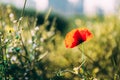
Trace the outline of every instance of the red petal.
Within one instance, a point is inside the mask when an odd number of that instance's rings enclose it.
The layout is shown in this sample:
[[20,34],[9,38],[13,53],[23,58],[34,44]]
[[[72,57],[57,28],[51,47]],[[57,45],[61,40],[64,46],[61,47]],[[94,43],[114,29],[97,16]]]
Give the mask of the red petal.
[[91,32],[86,28],[81,28],[79,29],[75,29],[71,31],[66,35],[65,40],[65,44],[67,48],[72,48],[87,40],[91,38],[92,36]]

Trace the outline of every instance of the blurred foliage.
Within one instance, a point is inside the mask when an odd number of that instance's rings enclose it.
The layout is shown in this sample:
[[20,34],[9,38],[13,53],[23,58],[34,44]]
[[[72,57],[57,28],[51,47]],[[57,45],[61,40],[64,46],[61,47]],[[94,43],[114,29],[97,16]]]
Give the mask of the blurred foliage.
[[[19,14],[20,16],[20,12],[16,12],[11,6],[6,6],[0,5],[0,79],[3,80],[100,80],[119,80],[120,78],[120,44],[119,39],[120,41],[120,26],[119,28],[120,22],[120,15],[118,14],[114,16],[103,16],[102,20],[99,16],[91,17],[92,18],[86,17],[82,17],[77,16],[73,18],[69,18],[69,20],[67,21],[63,19],[65,18],[61,18],[50,16],[50,12],[46,13],[46,15],[37,18],[36,15],[32,16],[30,16],[26,15],[21,17],[17,15]],[[84,51],[83,51],[86,57],[86,61],[83,66],[82,64],[81,58],[81,54],[82,52],[77,48],[79,47],[81,50],[81,44],[77,47],[72,49],[66,49],[64,43],[64,39],[63,35],[67,33],[70,30],[76,27],[82,27],[84,26],[91,30],[94,36],[90,41],[83,43],[84,47]],[[42,23],[39,24],[39,19],[40,21],[42,17]]]

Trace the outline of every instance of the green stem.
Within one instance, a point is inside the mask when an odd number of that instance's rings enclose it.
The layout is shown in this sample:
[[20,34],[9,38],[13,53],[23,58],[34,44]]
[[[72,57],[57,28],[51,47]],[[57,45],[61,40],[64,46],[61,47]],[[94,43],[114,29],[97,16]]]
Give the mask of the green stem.
[[[22,39],[21,32],[20,34],[20,39],[21,41],[26,54],[27,56],[28,54],[28,52],[25,45],[24,44],[23,40]],[[23,17],[25,9],[25,7],[27,0],[25,0],[22,12],[21,13],[21,17]],[[21,20],[19,20],[18,27],[18,29],[21,23]],[[20,29],[19,28],[19,30],[20,30]]]
[[[28,0],[25,0],[23,8],[21,14],[21,18],[22,18],[24,14],[25,8],[27,1]],[[18,29],[21,23],[21,20],[19,18],[18,23]]]
[[[27,57],[28,55],[29,57],[28,51],[23,41],[21,33],[20,34],[20,39],[22,43],[22,45],[25,51]],[[25,0],[23,9],[21,15],[21,17],[23,17],[24,13],[27,0]],[[28,61],[31,66],[31,63],[29,59],[28,60]],[[19,25],[20,27],[21,21],[20,19]]]
[[23,8],[21,15],[22,18],[24,14],[24,13],[27,0],[25,0]]
[[[81,53],[85,56],[83,57],[87,57],[92,63],[96,63],[95,62],[91,57],[84,53],[83,54],[83,50],[82,50],[79,48],[78,48],[80,52],[81,50]],[[83,48],[82,47],[82,49],[83,49]]]
[[82,43],[82,61],[86,60],[85,59],[84,50],[84,45]]

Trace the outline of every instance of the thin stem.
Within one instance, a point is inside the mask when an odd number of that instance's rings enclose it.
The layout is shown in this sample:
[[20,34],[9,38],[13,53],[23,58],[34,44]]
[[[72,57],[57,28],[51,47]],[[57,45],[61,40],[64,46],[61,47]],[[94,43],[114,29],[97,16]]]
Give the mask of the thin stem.
[[[24,49],[27,56],[29,56],[28,51],[24,43],[20,32],[20,39],[22,43],[23,49]],[[24,14],[24,13],[27,0],[25,0],[23,8],[21,15],[22,18]],[[31,65],[31,63],[29,59],[27,59],[30,65]],[[17,27],[19,27],[21,23],[21,19],[19,22],[19,26]]]
[[[84,52],[84,56],[88,58],[92,63],[95,63],[95,61],[89,56],[85,53]],[[81,48],[78,48],[79,52],[80,50],[82,54],[83,52],[83,50],[79,49]]]
[[21,15],[22,18],[24,14],[24,13],[27,0],[25,0],[23,8]]
[[[20,34],[20,39],[21,41],[26,54],[27,56],[28,54],[28,52],[24,43],[22,39],[21,32]],[[25,9],[25,7],[27,0],[25,0],[23,8],[21,15],[21,17],[23,17]],[[19,20],[18,27],[20,26],[21,22],[21,20]]]
[[[18,32],[20,30],[21,31],[20,26],[21,22],[21,19],[24,15],[25,8],[27,1],[28,0],[25,0],[23,8],[21,13],[21,17],[18,21]],[[21,32],[19,33],[21,43],[22,43],[23,48],[27,56],[29,56],[28,53],[28,51],[26,47],[22,38]],[[28,60],[29,64],[30,64],[29,58]]]
[[[26,56],[29,56],[27,49],[22,39],[21,33],[20,35],[20,39],[22,43],[23,49],[25,50]],[[29,59],[27,59],[29,63],[30,65],[31,63]]]
[[25,8],[27,1],[28,0],[25,0],[23,8],[21,13],[21,17],[18,21],[18,29],[20,25],[21,24],[21,20],[24,14]]
[[20,39],[21,41],[26,54],[28,57],[28,52],[26,47],[22,39],[22,37],[20,33]]
[[52,9],[50,6],[50,10],[49,8],[48,12],[45,17],[44,23],[47,21]]
[[84,45],[82,43],[82,60],[83,62],[85,58],[84,51]]
[[80,70],[81,66],[86,62],[85,60],[79,65],[78,70]]

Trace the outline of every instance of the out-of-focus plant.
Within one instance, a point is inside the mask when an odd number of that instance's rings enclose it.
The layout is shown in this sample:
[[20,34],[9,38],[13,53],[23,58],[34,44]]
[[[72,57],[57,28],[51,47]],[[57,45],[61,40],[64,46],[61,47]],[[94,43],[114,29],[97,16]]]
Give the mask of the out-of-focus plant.
[[[44,63],[41,62],[41,60],[51,52],[51,48],[52,48],[54,44],[55,28],[55,24],[56,18],[54,18],[54,19],[51,26],[49,30],[46,29],[46,28],[49,23],[48,18],[50,13],[50,9],[49,11],[45,17],[45,19],[43,25],[37,26],[36,25],[36,21],[37,19],[33,17],[31,18],[24,17],[24,11],[26,3],[27,0],[25,0],[24,7],[22,11],[21,16],[18,20],[16,19],[17,17],[12,10],[12,9],[9,5],[6,7],[4,7],[0,6],[0,11],[1,9],[0,16],[0,79],[3,80],[43,80],[43,76],[45,79],[45,72]],[[6,10],[3,9],[7,8],[6,9]],[[32,24],[31,22],[32,20]]]

